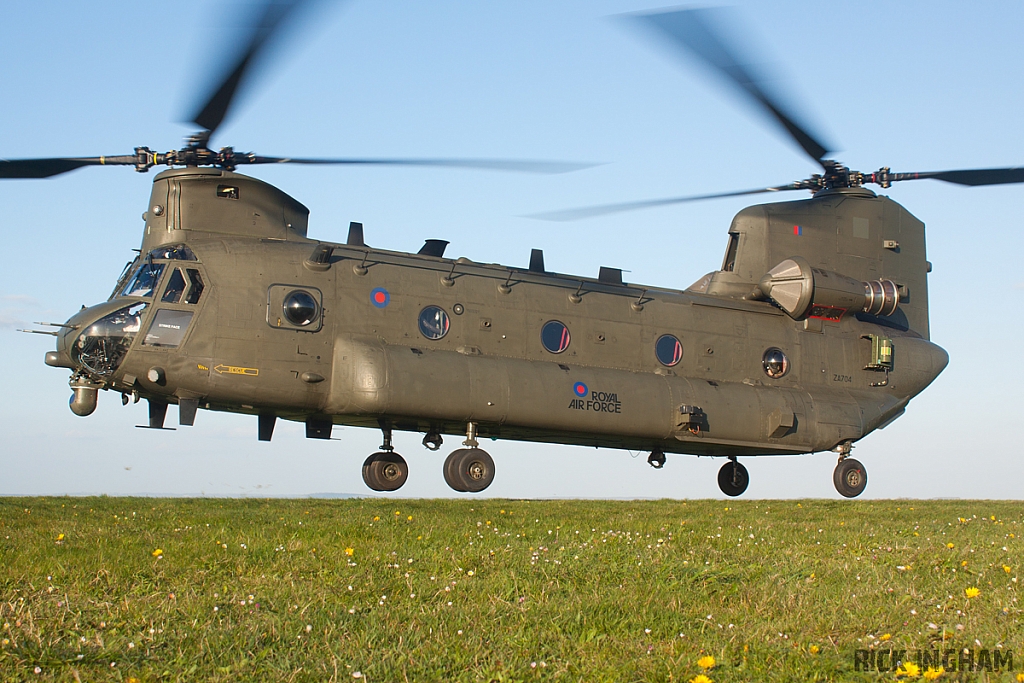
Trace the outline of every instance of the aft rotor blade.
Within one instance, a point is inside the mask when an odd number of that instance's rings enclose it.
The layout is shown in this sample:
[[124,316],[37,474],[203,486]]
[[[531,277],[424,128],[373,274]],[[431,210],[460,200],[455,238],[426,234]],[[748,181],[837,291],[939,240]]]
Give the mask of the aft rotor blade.
[[[988,169],[958,170],[935,172],[905,173],[888,173],[889,182],[908,180],[925,179],[934,179],[956,184],[968,186],[979,186],[1020,183],[1024,183],[1024,167],[1010,167],[1012,168]],[[880,174],[872,174],[870,182],[878,182],[874,179]]]
[[809,133],[806,128],[798,123],[791,107],[785,105],[778,95],[770,94],[767,82],[771,79],[757,72],[749,59],[742,59],[740,50],[731,46],[714,28],[714,15],[722,16],[721,10],[705,9],[687,9],[629,15],[643,24],[656,30],[661,37],[667,39],[674,47],[688,50],[763,107],[773,118],[779,122],[796,142],[811,158],[820,163],[828,153],[827,147]]
[[237,157],[236,164],[276,164],[283,163],[317,165],[358,165],[444,167],[549,174],[565,173],[593,167],[598,164],[551,161],[527,160],[478,159],[412,158],[283,158],[252,155]]
[[82,158],[52,158],[36,159],[0,160],[0,179],[27,178],[47,178],[69,172],[85,166],[98,165],[135,165],[138,157],[132,156],[117,156]]
[[279,31],[286,20],[302,5],[307,4],[308,0],[265,0],[261,9],[254,11],[252,15],[258,17],[244,47],[235,59],[229,63],[229,67],[194,114],[192,121],[207,130],[211,135],[224,120],[239,87],[255,59],[270,39]]
[[807,184],[803,182],[796,182],[787,185],[749,190],[659,199],[627,202],[532,214],[525,217],[550,221],[563,222],[579,220],[603,215],[664,206],[704,200],[804,189],[809,189]]

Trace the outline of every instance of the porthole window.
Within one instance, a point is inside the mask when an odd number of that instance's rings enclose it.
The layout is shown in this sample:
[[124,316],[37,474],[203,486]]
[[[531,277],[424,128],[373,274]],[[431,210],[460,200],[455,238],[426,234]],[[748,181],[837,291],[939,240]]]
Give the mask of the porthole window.
[[309,292],[302,290],[294,290],[285,297],[283,303],[283,315],[292,324],[296,326],[306,326],[316,320],[319,314],[319,307],[316,300]]
[[766,373],[770,378],[777,379],[786,375],[789,369],[789,360],[783,351],[775,346],[766,350],[763,356],[763,366]]
[[568,329],[563,323],[554,320],[546,322],[542,328],[541,335],[542,344],[546,350],[552,353],[557,354],[566,350],[570,343],[570,335]]
[[442,338],[449,332],[450,322],[447,313],[442,309],[436,306],[428,306],[423,309],[419,315],[418,322],[420,332],[427,338],[433,340],[437,340]]
[[661,364],[668,367],[674,366],[680,362],[683,350],[680,341],[675,337],[671,335],[663,335],[656,341],[655,348],[656,357]]

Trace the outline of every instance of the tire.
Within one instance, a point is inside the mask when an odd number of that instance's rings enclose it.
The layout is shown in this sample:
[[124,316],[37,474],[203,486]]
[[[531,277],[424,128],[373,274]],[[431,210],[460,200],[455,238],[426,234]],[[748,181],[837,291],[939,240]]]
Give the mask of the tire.
[[488,488],[493,481],[495,472],[494,462],[487,452],[479,448],[473,448],[465,451],[460,461],[458,473],[461,480],[462,490],[472,493],[480,492]]
[[380,486],[376,479],[374,470],[372,469],[372,465],[376,458],[381,453],[373,453],[364,462],[362,468],[362,477],[367,487],[375,491],[381,491]]
[[847,498],[853,498],[858,496],[866,489],[867,476],[865,467],[858,460],[847,458],[838,464],[834,471],[833,479],[836,490],[843,496]]
[[396,491],[406,482],[408,475],[408,465],[402,456],[393,452],[377,452],[368,457],[363,465],[363,479],[367,486],[373,490],[380,491]]
[[466,488],[462,488],[463,485],[461,477],[459,476],[460,462],[464,454],[469,449],[457,449],[447,456],[443,466],[443,474],[445,481],[451,489],[460,492],[466,492]]
[[744,493],[748,486],[749,482],[749,475],[745,467],[741,464],[737,462],[727,462],[720,470],[718,474],[718,484],[723,493],[731,497],[735,497]]

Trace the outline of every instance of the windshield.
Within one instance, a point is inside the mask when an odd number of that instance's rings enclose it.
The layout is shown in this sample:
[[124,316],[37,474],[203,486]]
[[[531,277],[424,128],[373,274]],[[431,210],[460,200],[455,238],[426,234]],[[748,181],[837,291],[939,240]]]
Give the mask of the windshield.
[[113,373],[123,360],[140,328],[142,315],[148,304],[139,302],[118,310],[89,325],[76,339],[71,351],[72,359],[79,363],[93,375],[102,377]]
[[155,287],[159,280],[165,265],[166,264],[148,262],[141,266],[121,292],[121,296],[127,296],[148,297],[152,296]]

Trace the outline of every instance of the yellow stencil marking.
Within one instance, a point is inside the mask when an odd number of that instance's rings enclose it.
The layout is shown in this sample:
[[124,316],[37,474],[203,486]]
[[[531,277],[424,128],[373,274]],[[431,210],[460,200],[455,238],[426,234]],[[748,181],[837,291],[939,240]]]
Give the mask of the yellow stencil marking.
[[222,374],[254,376],[258,376],[259,372],[258,368],[249,368],[234,366],[230,366],[219,364],[213,368],[217,373]]
[[197,366],[199,370],[204,371],[208,371],[209,369],[210,368],[202,364],[198,364]]

